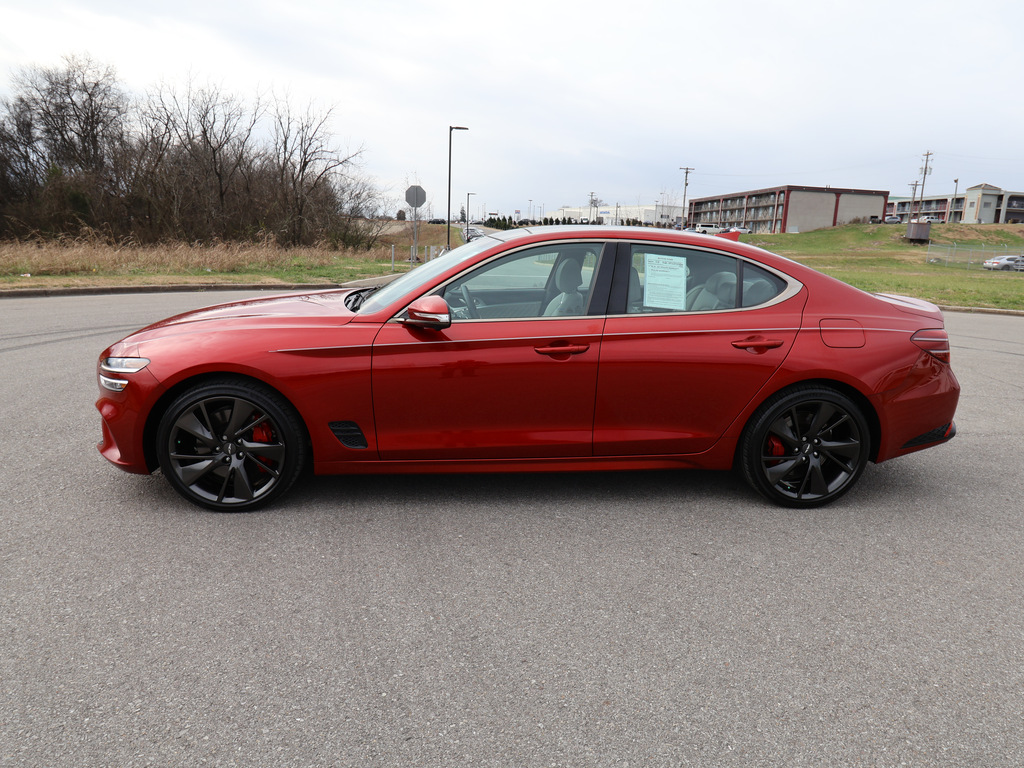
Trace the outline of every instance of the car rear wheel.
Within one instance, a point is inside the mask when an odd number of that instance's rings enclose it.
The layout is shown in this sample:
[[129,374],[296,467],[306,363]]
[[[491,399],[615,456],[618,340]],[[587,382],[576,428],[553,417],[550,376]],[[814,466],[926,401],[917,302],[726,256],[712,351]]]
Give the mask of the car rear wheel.
[[864,470],[870,449],[869,428],[861,410],[851,399],[839,392],[825,387],[806,386],[784,391],[765,402],[751,419],[741,439],[740,466],[747,482],[768,499],[780,505],[794,507],[814,507],[832,502],[851,488]]
[[166,411],[159,426],[157,449],[160,468],[176,491],[191,502],[216,511],[248,511],[264,505],[285,493],[301,473],[306,457],[305,433],[300,420],[288,402],[277,393],[256,383],[224,380],[205,383],[189,389],[177,398]]

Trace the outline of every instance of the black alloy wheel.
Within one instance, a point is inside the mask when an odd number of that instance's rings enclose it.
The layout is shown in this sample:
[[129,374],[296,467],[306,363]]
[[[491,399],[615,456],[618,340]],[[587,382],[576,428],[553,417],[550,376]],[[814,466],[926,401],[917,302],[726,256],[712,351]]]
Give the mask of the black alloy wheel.
[[198,385],[180,395],[166,411],[159,426],[157,449],[161,469],[177,492],[193,503],[218,511],[248,511],[262,506],[286,492],[302,471],[306,454],[305,432],[300,420],[288,402],[275,392],[256,383],[224,380]]
[[751,418],[740,444],[740,464],[747,482],[768,499],[780,505],[792,507],[816,507],[832,502],[851,488],[865,469],[870,449],[870,435],[867,422],[860,409],[851,399],[839,392],[828,388],[807,386],[787,390],[769,399]]

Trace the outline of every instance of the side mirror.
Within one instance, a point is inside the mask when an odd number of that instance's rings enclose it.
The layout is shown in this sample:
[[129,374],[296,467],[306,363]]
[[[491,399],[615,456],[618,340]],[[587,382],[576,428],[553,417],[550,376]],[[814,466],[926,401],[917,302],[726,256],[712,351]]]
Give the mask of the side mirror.
[[451,313],[446,301],[441,296],[435,295],[419,297],[408,306],[406,313],[406,318],[402,320],[404,325],[433,330],[444,330],[451,326]]

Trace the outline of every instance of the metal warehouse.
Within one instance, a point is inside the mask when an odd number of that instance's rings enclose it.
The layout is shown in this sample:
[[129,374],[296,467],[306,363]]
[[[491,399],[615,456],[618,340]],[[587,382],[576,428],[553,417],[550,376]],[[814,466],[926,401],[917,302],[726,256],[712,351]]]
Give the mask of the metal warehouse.
[[687,222],[689,226],[708,224],[729,227],[749,227],[753,232],[770,233],[801,232],[859,222],[880,221],[885,215],[889,195],[888,191],[786,185],[777,187],[730,194],[725,196],[696,198],[689,202]]

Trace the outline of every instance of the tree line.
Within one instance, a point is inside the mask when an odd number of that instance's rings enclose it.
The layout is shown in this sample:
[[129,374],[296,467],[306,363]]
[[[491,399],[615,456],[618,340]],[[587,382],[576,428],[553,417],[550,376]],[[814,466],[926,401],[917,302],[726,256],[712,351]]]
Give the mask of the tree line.
[[294,109],[287,99],[258,97],[251,104],[215,85],[158,86],[142,97],[130,95],[112,69],[86,57],[70,56],[58,67],[28,67],[13,75],[13,96],[0,101],[0,238],[65,237],[89,231],[115,241],[149,243],[177,240],[202,243],[229,240],[272,240],[287,246],[320,243],[341,247],[370,247],[381,234],[386,206],[393,205],[358,168],[359,152],[340,152],[329,127],[332,110]]

